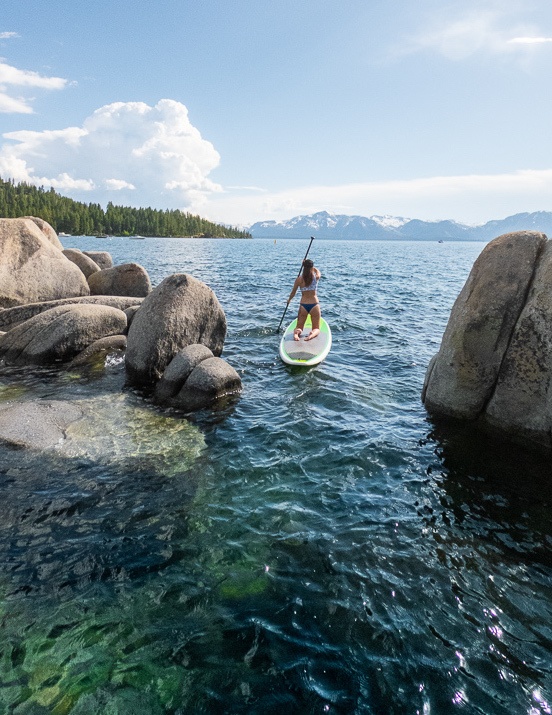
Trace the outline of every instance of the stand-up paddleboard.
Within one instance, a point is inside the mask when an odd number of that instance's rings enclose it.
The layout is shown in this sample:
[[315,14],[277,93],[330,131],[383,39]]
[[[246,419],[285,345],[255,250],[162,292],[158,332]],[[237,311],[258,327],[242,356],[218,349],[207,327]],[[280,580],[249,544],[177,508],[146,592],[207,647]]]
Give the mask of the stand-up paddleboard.
[[320,334],[311,340],[306,341],[304,338],[309,335],[312,328],[311,317],[312,316],[308,315],[302,334],[298,342],[293,339],[293,332],[297,324],[296,318],[287,328],[280,342],[279,352],[282,360],[289,365],[311,366],[320,363],[328,354],[330,350],[332,342],[331,329],[325,320],[321,317],[320,324]]

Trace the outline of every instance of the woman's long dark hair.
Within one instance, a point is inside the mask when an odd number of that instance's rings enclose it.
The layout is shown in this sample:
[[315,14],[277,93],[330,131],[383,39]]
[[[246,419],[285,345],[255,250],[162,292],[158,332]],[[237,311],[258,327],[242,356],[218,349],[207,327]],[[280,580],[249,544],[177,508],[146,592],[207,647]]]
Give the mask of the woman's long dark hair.
[[308,286],[312,283],[314,274],[313,269],[314,265],[312,260],[306,259],[303,263],[302,277],[304,282],[304,286]]

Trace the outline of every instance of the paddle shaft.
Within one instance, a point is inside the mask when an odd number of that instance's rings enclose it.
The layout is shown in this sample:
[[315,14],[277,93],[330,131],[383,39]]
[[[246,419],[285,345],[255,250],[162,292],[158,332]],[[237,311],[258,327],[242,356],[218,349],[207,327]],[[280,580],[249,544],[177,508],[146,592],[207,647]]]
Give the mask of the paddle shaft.
[[[315,236],[311,236],[308,248],[302,262],[298,275],[299,276],[303,267],[304,262],[307,258],[313,241],[314,241]],[[276,332],[278,333],[279,332],[286,313],[289,306],[289,303],[287,303]]]

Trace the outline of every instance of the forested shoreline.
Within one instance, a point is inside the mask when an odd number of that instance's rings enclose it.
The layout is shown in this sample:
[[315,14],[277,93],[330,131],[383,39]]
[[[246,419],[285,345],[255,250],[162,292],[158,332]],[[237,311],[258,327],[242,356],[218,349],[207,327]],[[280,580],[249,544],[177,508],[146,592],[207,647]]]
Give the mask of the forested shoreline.
[[17,183],[12,180],[4,180],[0,178],[0,218],[15,218],[32,215],[47,221],[57,232],[75,235],[106,235],[129,236],[133,235],[167,237],[190,237],[251,238],[248,232],[214,223],[195,215],[179,210],[160,210],[149,208],[135,208],[115,205],[110,201],[105,210],[97,203],[83,203],[60,195],[53,188],[47,189],[26,183]]

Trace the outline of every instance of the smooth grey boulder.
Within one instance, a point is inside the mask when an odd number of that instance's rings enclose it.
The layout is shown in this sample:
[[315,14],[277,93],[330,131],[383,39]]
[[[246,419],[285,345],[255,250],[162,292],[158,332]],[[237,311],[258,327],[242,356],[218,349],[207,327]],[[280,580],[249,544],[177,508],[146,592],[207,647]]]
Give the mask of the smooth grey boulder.
[[126,316],[122,311],[108,306],[83,304],[56,307],[35,316],[9,331],[2,339],[0,346],[0,357],[10,364],[19,365],[33,364],[41,365],[70,360],[85,348],[96,340],[106,336],[122,334],[126,327]]
[[0,327],[9,330],[36,315],[56,307],[64,305],[80,305],[84,304],[105,305],[117,308],[124,311],[131,307],[138,307],[143,299],[134,297],[122,296],[102,296],[100,295],[61,299],[36,303],[32,303],[2,310],[0,310]]
[[69,365],[69,367],[75,367],[88,364],[94,361],[96,357],[103,354],[104,356],[110,353],[123,352],[126,348],[127,339],[125,335],[113,335],[98,339],[89,345],[74,358]]
[[170,406],[189,412],[209,407],[215,402],[223,397],[239,393],[242,387],[239,375],[224,359],[213,357],[201,361],[192,371],[180,391],[170,401]]
[[207,285],[187,274],[173,274],[162,281],[142,303],[140,309],[135,316],[128,332],[128,340],[125,361],[127,377],[130,384],[142,386],[152,386],[157,382],[176,353],[188,345],[200,343],[207,346],[218,357],[222,351],[226,334],[226,316],[215,294]]
[[100,271],[100,267],[88,256],[78,249],[70,248],[62,251],[64,255],[80,269],[86,278],[87,278],[93,273]]
[[204,345],[198,344],[194,344],[184,348],[175,355],[165,370],[160,380],[156,384],[154,392],[154,399],[157,404],[168,404],[171,399],[178,393],[193,370],[199,363],[206,359],[214,357],[212,351]]
[[146,297],[151,291],[151,282],[147,272],[143,267],[135,263],[127,263],[108,269],[102,270],[89,276],[88,283],[91,295],[108,295],[125,296]]
[[486,408],[484,419],[486,424],[519,440],[538,443],[550,448],[552,443],[552,242],[548,242],[541,257],[529,295],[513,332],[512,337],[500,369],[493,394]]
[[90,258],[99,266],[100,270],[104,270],[113,267],[114,263],[112,257],[110,253],[106,251],[83,251],[84,255],[88,256]]
[[528,231],[506,234],[495,239],[485,247],[476,261],[464,286],[453,306],[440,348],[427,373],[423,396],[426,407],[434,415],[474,420],[483,412],[492,395],[503,360],[515,326],[525,303],[538,260],[547,240],[543,233]]
[[127,317],[127,333],[138,310],[140,306],[141,305],[133,305],[131,306],[130,306],[124,310],[125,314]]
[[26,216],[22,218],[32,220],[36,224],[46,237],[51,244],[62,251],[63,246],[56,232],[52,226],[47,222],[41,218],[37,217],[30,216]]
[[15,404],[5,403],[0,405],[0,440],[16,448],[46,449],[58,446],[65,440],[65,433],[70,424],[80,419],[83,415],[82,409],[70,402],[54,400],[50,401],[35,400],[19,402]]
[[9,307],[22,304],[69,297],[84,296],[90,293],[86,279],[78,267],[66,258],[60,249],[55,246],[32,219],[0,219],[0,307]]

